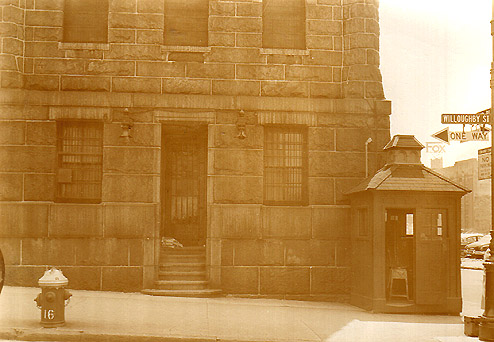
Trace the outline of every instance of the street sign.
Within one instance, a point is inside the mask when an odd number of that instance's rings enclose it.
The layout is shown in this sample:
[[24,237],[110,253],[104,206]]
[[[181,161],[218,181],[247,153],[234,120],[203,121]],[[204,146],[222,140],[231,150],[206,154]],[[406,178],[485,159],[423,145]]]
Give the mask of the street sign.
[[490,124],[490,115],[488,112],[484,114],[441,114],[441,123],[446,124]]
[[491,177],[491,148],[489,147],[490,148],[486,148],[478,150],[478,178],[479,180],[490,179]]
[[478,131],[480,130],[463,132],[464,131],[449,131],[448,127],[444,129],[437,132],[431,136],[447,143],[451,141],[458,141],[462,142],[473,141],[489,141],[489,131]]

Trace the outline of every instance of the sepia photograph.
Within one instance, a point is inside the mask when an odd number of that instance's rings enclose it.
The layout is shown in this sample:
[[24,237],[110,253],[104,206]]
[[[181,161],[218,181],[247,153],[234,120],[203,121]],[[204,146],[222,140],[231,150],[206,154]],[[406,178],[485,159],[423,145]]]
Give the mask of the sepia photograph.
[[492,123],[494,119],[494,0],[104,0],[0,0],[0,342],[461,342],[494,341],[494,203]]

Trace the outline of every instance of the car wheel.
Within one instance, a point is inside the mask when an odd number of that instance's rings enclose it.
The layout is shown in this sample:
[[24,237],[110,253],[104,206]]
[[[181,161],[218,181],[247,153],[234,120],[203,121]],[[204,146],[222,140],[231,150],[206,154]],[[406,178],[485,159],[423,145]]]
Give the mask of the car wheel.
[[0,249],[0,294],[1,292],[4,284],[5,276],[5,265],[3,255]]

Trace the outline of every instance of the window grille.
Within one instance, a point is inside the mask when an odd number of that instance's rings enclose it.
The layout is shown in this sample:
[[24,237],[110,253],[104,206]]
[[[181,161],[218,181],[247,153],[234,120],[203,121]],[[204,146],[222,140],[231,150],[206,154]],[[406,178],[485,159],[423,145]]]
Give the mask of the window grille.
[[57,161],[58,165],[57,176],[57,201],[62,202],[93,203],[101,202],[102,165],[103,155],[103,124],[99,122],[59,121],[57,124]]
[[299,49],[306,49],[305,35],[306,31],[305,26],[305,0],[263,0],[263,13],[262,20],[263,24],[262,43],[264,48]]
[[264,164],[264,203],[276,205],[306,205],[308,200],[307,191],[307,128],[293,127],[265,127]]
[[209,0],[165,0],[164,11],[164,45],[173,46],[208,46],[208,30],[209,4]]
[[63,30],[63,42],[88,43],[108,43],[108,0],[65,0]]

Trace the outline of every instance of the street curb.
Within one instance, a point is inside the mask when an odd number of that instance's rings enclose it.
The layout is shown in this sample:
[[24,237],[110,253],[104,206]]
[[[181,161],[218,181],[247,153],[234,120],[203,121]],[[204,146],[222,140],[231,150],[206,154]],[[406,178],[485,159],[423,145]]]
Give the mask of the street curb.
[[[61,342],[295,342],[292,340],[271,340],[267,339],[259,340],[251,340],[229,339],[214,337],[179,337],[152,335],[126,335],[106,333],[89,333],[79,330],[68,330],[61,328],[18,328],[0,329],[0,339],[16,341],[34,341],[38,342],[42,341]],[[300,342],[310,342],[313,340],[300,340]]]

